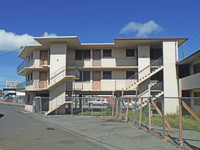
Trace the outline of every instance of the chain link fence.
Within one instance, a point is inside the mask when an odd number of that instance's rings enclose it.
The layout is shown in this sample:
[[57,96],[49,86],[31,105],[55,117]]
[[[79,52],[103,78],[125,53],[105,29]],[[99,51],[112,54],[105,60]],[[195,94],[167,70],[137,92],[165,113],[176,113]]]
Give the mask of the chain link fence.
[[166,141],[170,142],[186,149],[200,149],[200,97],[184,97],[180,98],[164,97],[98,97],[86,96],[84,97],[73,97],[57,98],[53,98],[35,97],[35,108],[36,112],[51,112],[48,114],[61,114],[63,113],[71,115],[86,116],[101,116],[115,119],[120,120],[145,131],[150,134],[152,134],[161,138]]

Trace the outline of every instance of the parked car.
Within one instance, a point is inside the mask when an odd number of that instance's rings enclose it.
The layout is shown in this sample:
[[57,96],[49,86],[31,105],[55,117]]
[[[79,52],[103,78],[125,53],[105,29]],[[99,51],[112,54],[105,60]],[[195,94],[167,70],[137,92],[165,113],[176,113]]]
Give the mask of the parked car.
[[107,106],[108,104],[108,103],[105,99],[95,98],[96,99],[92,98],[88,100],[88,105],[99,106],[103,106],[101,105]]

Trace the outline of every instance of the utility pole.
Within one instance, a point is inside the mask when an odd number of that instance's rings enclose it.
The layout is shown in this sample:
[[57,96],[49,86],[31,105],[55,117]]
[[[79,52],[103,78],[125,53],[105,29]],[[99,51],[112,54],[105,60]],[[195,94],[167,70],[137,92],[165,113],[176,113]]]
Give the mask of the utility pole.
[[184,46],[184,42],[182,45],[182,59],[184,59],[184,48],[185,50]]

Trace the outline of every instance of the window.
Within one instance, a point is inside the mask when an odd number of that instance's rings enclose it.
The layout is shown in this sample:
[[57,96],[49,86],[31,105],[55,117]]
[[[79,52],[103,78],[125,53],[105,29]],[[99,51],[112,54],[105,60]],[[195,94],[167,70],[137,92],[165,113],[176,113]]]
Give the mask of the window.
[[27,81],[31,80],[30,79],[30,75],[28,73],[27,77]]
[[75,60],[81,60],[86,59],[90,59],[90,50],[76,50],[75,53]]
[[193,74],[199,73],[200,71],[200,63],[196,63],[198,64],[193,65]]
[[194,105],[196,106],[200,106],[200,97],[199,99],[200,95],[200,92],[194,92],[194,97],[199,97],[195,99],[194,100]]
[[76,50],[75,53],[75,60],[82,60],[82,50]]
[[126,57],[134,57],[135,55],[135,50],[133,49],[126,49]]
[[150,49],[150,58],[153,59],[159,59],[162,55],[162,50],[160,49]]
[[27,100],[28,105],[30,102],[30,95],[28,93]]
[[110,49],[103,49],[103,57],[112,57],[112,50]]
[[83,50],[83,59],[90,59],[90,50]]
[[34,79],[33,78],[32,72],[30,75],[30,80]]
[[103,71],[103,79],[112,79],[112,72],[110,71]]
[[90,71],[80,71],[80,78],[77,80],[75,81],[90,81]]
[[132,79],[136,79],[135,78],[133,75],[135,74],[135,71],[126,71],[126,79],[130,79],[128,78]]
[[28,56],[28,62],[30,62],[30,56]]
[[31,60],[33,60],[33,52],[31,55]]

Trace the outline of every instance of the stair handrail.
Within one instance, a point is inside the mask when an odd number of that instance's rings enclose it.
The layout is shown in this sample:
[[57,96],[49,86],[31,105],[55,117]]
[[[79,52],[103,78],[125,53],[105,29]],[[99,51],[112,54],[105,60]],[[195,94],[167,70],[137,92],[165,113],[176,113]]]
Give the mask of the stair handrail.
[[155,85],[151,87],[151,90],[163,90],[163,82],[161,81],[159,82]]
[[136,78],[133,78],[137,76],[137,80],[138,78],[138,74],[151,67],[152,66],[156,66],[154,65],[158,63],[160,65],[155,65],[158,66],[158,67],[163,65],[163,58],[161,55],[161,57],[154,61],[149,65],[137,73],[133,75],[129,78],[127,79],[134,79]]
[[25,59],[24,62],[23,60],[17,68],[17,73],[18,73],[26,67],[27,67],[27,63]]
[[50,75],[50,80],[51,80],[59,75],[65,71],[65,66],[62,66],[62,67],[58,69],[52,73]]

